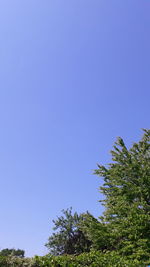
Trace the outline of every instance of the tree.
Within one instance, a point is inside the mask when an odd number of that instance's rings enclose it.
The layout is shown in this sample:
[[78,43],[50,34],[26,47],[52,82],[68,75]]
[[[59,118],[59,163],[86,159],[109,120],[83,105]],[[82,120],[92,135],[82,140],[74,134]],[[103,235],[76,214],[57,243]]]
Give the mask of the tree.
[[7,248],[0,251],[0,256],[14,256],[22,258],[24,257],[25,251],[20,249],[15,250],[17,249],[9,249]]
[[134,143],[129,150],[125,145],[123,139],[119,138],[115,144],[114,148],[111,152],[112,156],[112,162],[106,167],[98,164],[98,170],[95,170],[95,174],[104,178],[104,184],[100,187],[100,191],[104,194],[105,198],[103,202],[106,209],[102,219],[109,230],[109,241],[112,249],[116,249],[124,255],[134,255],[138,257],[145,257],[150,255],[150,130],[144,130],[144,134],[142,138],[138,143]]
[[49,237],[48,242],[46,246],[49,250],[51,254],[55,255],[70,254],[79,254],[83,252],[88,252],[90,249],[91,243],[85,236],[81,230],[80,231],[79,225],[83,218],[82,214],[78,215],[76,211],[73,215],[72,212],[72,208],[66,210],[62,210],[63,216],[58,217],[57,220],[53,220],[54,225],[53,230],[57,232],[55,233],[54,233]]
[[92,215],[88,213],[84,214],[83,215],[84,220],[82,220],[80,224],[80,228],[84,234],[91,242],[91,248],[95,250],[99,250],[103,252],[104,252],[107,250],[111,250],[110,235],[110,233],[108,225],[102,221],[102,217],[101,220],[99,220]]

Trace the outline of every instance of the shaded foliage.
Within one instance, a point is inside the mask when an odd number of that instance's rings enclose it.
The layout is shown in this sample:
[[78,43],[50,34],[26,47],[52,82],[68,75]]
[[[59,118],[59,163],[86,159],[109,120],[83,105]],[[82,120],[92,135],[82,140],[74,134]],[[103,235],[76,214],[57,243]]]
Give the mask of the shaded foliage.
[[99,250],[103,252],[104,252],[107,250],[111,250],[110,234],[109,227],[108,225],[101,220],[96,219],[94,216],[88,213],[82,215],[84,219],[80,224],[80,228],[84,234],[91,242],[91,248],[95,250]]
[[0,256],[12,256],[19,257],[23,258],[25,254],[25,251],[20,249],[15,250],[17,249],[9,249],[7,248],[0,251]]
[[53,230],[58,232],[51,234],[53,235],[49,237],[48,242],[46,246],[49,250],[51,254],[55,255],[70,254],[79,254],[83,252],[87,252],[90,250],[91,242],[87,239],[82,231],[79,227],[80,222],[84,219],[83,218],[82,214],[78,215],[76,211],[73,215],[72,212],[72,208],[65,210],[62,211],[63,215],[57,218],[57,220],[53,220],[54,225]]

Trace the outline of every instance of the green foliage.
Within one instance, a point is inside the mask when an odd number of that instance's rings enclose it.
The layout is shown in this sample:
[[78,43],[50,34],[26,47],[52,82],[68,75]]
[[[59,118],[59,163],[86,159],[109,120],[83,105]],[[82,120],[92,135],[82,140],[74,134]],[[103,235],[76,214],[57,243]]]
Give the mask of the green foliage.
[[112,249],[116,249],[120,254],[125,256],[132,255],[137,259],[147,259],[150,255],[150,130],[144,130],[144,135],[140,142],[135,144],[128,150],[122,139],[118,137],[118,141],[115,144],[113,152],[111,150],[112,160],[107,169],[105,166],[98,165],[98,169],[94,172],[99,176],[104,178],[104,185],[100,187],[100,191],[105,195],[104,203],[106,210],[103,217],[103,221],[109,230],[109,240]]
[[43,257],[39,257],[37,256],[32,259],[23,259],[11,257],[0,257],[0,266],[3,267],[144,267],[150,262],[143,262],[137,259],[131,259],[127,257],[121,257],[117,252],[113,251],[114,252],[101,253],[97,251],[91,251],[91,252],[78,255],[79,256],[71,255],[58,256],[48,255]]
[[0,256],[14,256],[23,258],[25,253],[25,251],[20,249],[15,250],[17,249],[9,249],[7,248],[0,251]]
[[0,267],[38,267],[40,266],[36,266],[35,261],[34,259],[24,258],[20,258],[13,256],[0,256]]
[[63,212],[63,216],[58,217],[57,220],[53,221],[54,225],[53,230],[58,232],[51,234],[53,235],[49,237],[48,242],[46,245],[49,250],[51,254],[55,255],[70,254],[79,254],[83,252],[86,252],[90,250],[91,242],[87,239],[83,233],[79,228],[79,225],[83,218],[82,214],[78,215],[76,212],[72,215],[72,208],[69,209],[61,211]]
[[53,258],[54,262],[60,260],[60,266],[145,266],[150,257],[150,130],[144,130],[144,134],[142,139],[138,143],[134,143],[130,149],[126,147],[123,140],[120,137],[115,144],[114,148],[111,152],[112,156],[112,161],[107,167],[99,165],[95,173],[104,179],[104,184],[100,187],[100,191],[104,194],[105,198],[103,202],[105,206],[105,211],[99,220],[94,217],[90,213],[82,214],[82,220],[78,221],[78,228],[91,243],[91,248],[97,251],[97,252],[92,251],[87,254],[82,254],[76,257],[66,256]]
[[99,250],[103,252],[103,251],[105,252],[107,250],[111,250],[110,233],[108,225],[101,220],[101,222],[92,215],[88,213],[85,214],[83,214],[83,218],[84,218],[80,224],[80,228],[84,234],[91,242],[91,248],[95,250]]

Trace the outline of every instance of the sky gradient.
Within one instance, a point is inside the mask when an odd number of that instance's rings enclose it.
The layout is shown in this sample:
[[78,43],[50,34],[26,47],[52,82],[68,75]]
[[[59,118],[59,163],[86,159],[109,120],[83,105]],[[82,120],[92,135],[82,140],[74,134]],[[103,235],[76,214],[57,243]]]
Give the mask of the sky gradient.
[[92,174],[98,163],[107,164],[110,160],[110,151],[117,136],[122,136],[128,146],[141,138],[142,133],[141,128],[149,128],[150,70],[150,2],[141,0],[43,0],[12,0],[2,0],[0,4],[0,191],[1,213],[0,227],[1,231],[0,250],[7,247],[24,249],[27,256],[40,255],[48,253],[44,245],[52,231],[52,219],[61,214],[61,210],[72,206],[74,211],[81,212],[88,210],[97,217],[102,213],[103,209],[98,201],[102,197],[97,190],[102,180]]

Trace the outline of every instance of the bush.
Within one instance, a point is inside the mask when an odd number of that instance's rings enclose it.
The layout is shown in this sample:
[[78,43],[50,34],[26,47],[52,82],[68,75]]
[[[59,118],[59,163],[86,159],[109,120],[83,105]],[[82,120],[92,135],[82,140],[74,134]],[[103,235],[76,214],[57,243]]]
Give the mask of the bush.
[[12,256],[0,256],[0,267],[34,267],[34,259],[26,258],[20,258]]
[[32,259],[28,258],[20,258],[8,256],[9,257],[4,257],[0,256],[0,267],[144,267],[150,263],[150,262],[147,261],[143,262],[142,260],[138,260],[132,256],[132,258],[130,257],[121,257],[116,251],[103,253],[96,251],[92,251],[88,253],[84,253],[77,256],[73,255],[56,256],[50,255],[42,256],[36,256]]
[[111,252],[103,253],[92,251],[93,252],[86,253],[76,256],[67,255],[61,256],[52,256],[36,257],[35,259],[35,263],[40,267],[84,267],[128,267],[144,267],[149,263],[145,262],[142,262],[138,260],[125,257],[121,257],[117,252]]

